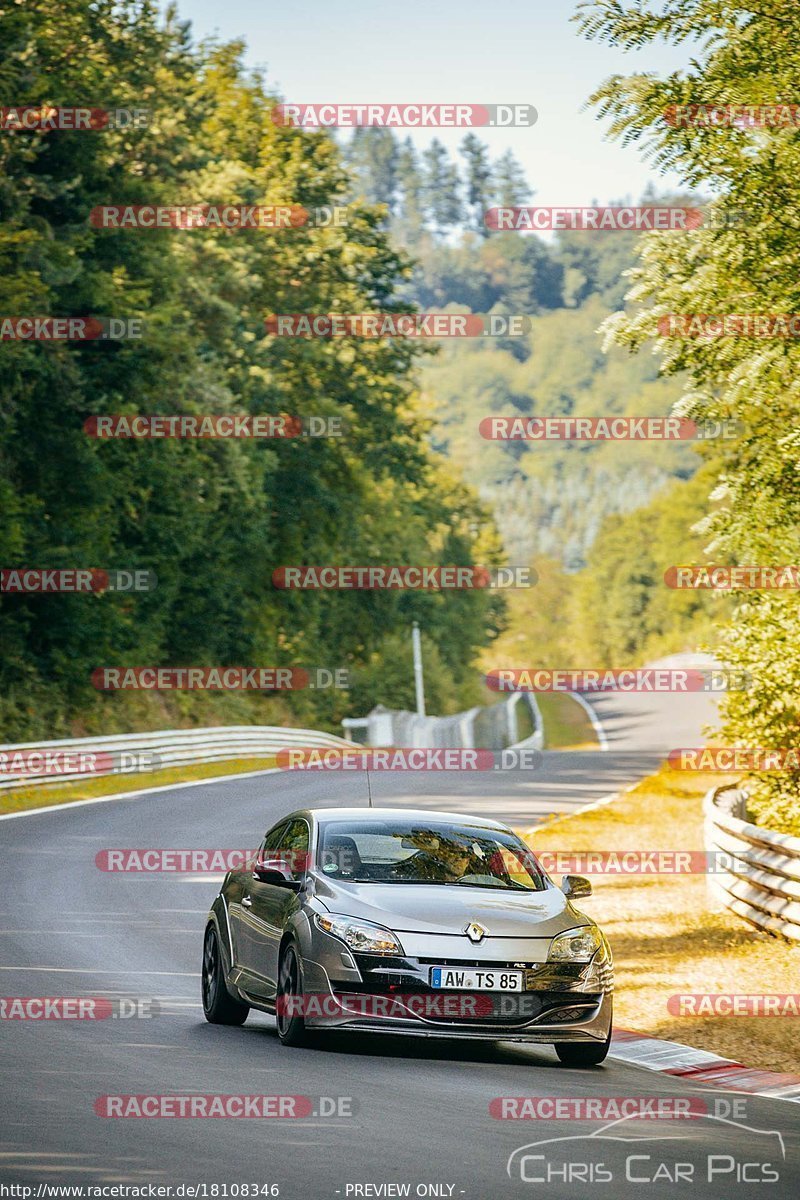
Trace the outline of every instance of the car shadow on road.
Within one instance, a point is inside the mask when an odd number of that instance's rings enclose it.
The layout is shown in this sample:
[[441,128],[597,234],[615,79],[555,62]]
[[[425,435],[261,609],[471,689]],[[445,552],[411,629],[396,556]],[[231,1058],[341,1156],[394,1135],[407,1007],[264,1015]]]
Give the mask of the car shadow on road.
[[[532,1065],[563,1070],[549,1045],[518,1045],[510,1042],[478,1041],[382,1034],[341,1033],[316,1034],[305,1050],[328,1055],[337,1054],[363,1058],[388,1058],[427,1061]],[[254,1037],[268,1039],[278,1045],[277,1029],[266,1017],[264,1023],[248,1024],[238,1029],[225,1030],[226,1035],[237,1035],[237,1041]],[[302,1050],[286,1048],[286,1054],[304,1053]]]

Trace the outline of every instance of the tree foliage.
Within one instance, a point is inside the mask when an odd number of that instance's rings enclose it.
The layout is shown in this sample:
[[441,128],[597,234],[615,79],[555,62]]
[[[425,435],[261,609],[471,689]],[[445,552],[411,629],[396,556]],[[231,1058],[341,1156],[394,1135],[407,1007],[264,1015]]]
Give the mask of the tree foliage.
[[[96,665],[319,664],[371,671],[372,689],[361,687],[359,706],[381,701],[380,666],[416,617],[443,665],[438,700],[454,709],[472,694],[470,663],[501,623],[500,603],[486,594],[284,593],[271,586],[273,568],[291,563],[418,563],[496,561],[500,553],[485,511],[428,450],[412,379],[414,344],[398,339],[293,340],[266,336],[263,317],[274,312],[352,312],[407,308],[395,289],[411,267],[387,238],[381,206],[351,205],[346,226],[304,227],[282,232],[255,230],[100,230],[88,223],[93,206],[112,203],[302,204],[310,209],[344,202],[353,189],[333,138],[277,125],[269,115],[275,99],[260,76],[244,70],[240,44],[192,44],[187,26],[149,0],[42,0],[34,6],[5,5],[0,12],[2,102],[148,107],[147,127],[86,132],[5,132],[0,141],[0,310],[5,314],[139,316],[146,322],[142,341],[2,343],[0,562],[5,566],[148,567],[158,576],[158,588],[142,595],[3,596],[0,622],[6,655],[2,671],[2,726],[7,739],[186,719],[302,719],[334,724],[348,709],[347,693],[296,694],[286,699],[186,696],[145,700],[122,693],[100,698],[88,682]],[[345,423],[345,437],[278,441],[97,441],[86,437],[82,423],[96,413],[336,414]],[[386,192],[393,167],[385,155]]]
[[[670,105],[796,105],[800,49],[800,12],[786,0],[761,0],[755,5],[716,0],[683,0],[655,11],[613,3],[583,5],[582,26],[586,33],[626,49],[660,38],[677,43],[692,39],[700,48],[687,69],[664,78],[640,74],[611,77],[594,96],[601,112],[611,115],[616,136],[640,143],[656,163],[680,173],[688,187],[701,187],[717,197],[712,211],[739,214],[736,224],[645,237],[630,299],[634,311],[608,322],[609,336],[634,349],[655,338],[665,373],[683,372],[687,383],[678,411],[699,418],[736,417],[746,432],[724,455],[715,492],[717,506],[703,524],[706,560],[775,565],[798,562],[800,518],[798,403],[800,396],[799,349],[795,339],[741,337],[658,339],[658,317],[672,313],[797,314],[800,297],[800,138],[793,124],[741,120],[730,125],[670,122],[664,117]],[[722,733],[736,745],[770,748],[795,747],[800,723],[800,632],[796,592],[744,592],[722,637],[722,655],[734,666],[750,673],[752,687],[727,696]],[[753,778],[752,789],[765,819],[788,825],[797,820],[800,773],[785,771]]]

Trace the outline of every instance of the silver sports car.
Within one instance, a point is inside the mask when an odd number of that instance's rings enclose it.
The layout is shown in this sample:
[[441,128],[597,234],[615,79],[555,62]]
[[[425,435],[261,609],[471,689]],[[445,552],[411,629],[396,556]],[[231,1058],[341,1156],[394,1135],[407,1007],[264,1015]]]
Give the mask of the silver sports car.
[[295,812],[283,818],[267,833],[257,854],[227,876],[207,918],[202,967],[202,999],[209,1022],[240,1025],[252,1007],[275,1015],[280,1041],[293,1047],[324,1031],[352,1031],[551,1043],[563,1064],[588,1066],[601,1063],[608,1052],[612,1023],[613,968],[610,947],[597,925],[574,906],[574,900],[592,894],[588,880],[565,875],[560,888],[545,874],[531,850],[510,830],[495,821],[442,812],[402,809],[333,808]]

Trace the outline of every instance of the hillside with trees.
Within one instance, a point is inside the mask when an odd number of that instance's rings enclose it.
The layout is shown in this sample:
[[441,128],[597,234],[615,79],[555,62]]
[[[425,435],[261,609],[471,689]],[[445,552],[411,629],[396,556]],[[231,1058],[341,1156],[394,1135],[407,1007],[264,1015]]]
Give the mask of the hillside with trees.
[[344,145],[345,156],[358,186],[353,194],[384,205],[386,226],[417,264],[403,292],[423,311],[438,310],[524,314],[532,318],[532,331],[521,338],[442,339],[435,357],[422,360],[421,391],[424,410],[434,422],[433,446],[447,456],[492,510],[510,560],[521,564],[540,554],[559,560],[568,571],[580,570],[606,517],[636,511],[673,480],[688,479],[701,463],[691,444],[656,442],[491,442],[481,437],[477,428],[485,416],[666,416],[681,391],[676,381],[660,377],[657,362],[614,348],[605,354],[598,328],[623,303],[640,236],[621,232],[561,232],[548,242],[536,235],[489,232],[482,216],[491,205],[524,203],[536,196],[510,153],[492,162],[487,147],[470,132],[453,158],[436,139],[419,155],[410,139],[399,140],[389,129],[361,129]]

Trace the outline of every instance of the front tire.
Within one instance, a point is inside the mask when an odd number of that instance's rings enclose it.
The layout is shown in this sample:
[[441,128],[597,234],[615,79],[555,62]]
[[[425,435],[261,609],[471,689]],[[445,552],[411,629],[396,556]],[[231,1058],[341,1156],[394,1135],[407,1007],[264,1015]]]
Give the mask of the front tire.
[[249,1005],[237,1000],[230,995],[225,983],[221,950],[217,934],[213,925],[208,925],[204,941],[202,971],[202,998],[204,1014],[207,1022],[232,1026],[239,1026],[244,1023],[250,1010]]
[[276,1002],[276,1019],[278,1036],[283,1045],[295,1047],[308,1045],[311,1039],[302,1014],[303,992],[299,958],[293,945],[289,944],[282,949],[279,963]]
[[566,1066],[579,1067],[588,1067],[600,1065],[606,1058],[610,1048],[612,1030],[610,1025],[606,1039],[602,1042],[586,1043],[577,1042],[569,1043],[555,1043],[555,1050],[560,1062]]

